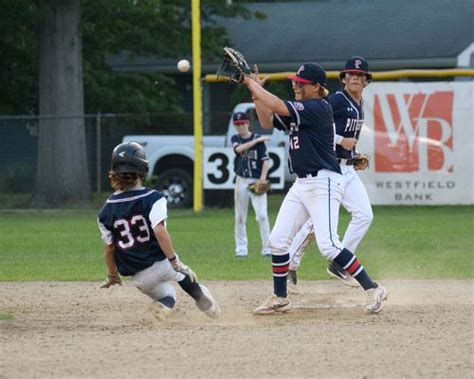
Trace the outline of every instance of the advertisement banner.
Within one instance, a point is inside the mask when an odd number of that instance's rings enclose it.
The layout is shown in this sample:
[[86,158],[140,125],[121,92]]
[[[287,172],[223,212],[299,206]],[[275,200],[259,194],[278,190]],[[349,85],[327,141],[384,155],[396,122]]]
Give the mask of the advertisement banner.
[[365,120],[357,148],[359,152],[369,154],[372,158],[369,170],[359,173],[368,191],[372,204],[377,205],[431,205],[454,204],[474,204],[474,143],[473,96],[474,82],[463,82],[409,83],[372,83],[364,90]]

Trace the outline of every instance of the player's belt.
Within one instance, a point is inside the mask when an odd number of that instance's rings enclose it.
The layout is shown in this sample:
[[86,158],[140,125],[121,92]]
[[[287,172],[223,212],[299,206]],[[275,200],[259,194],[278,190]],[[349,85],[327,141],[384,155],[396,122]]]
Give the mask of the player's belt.
[[354,159],[337,159],[337,162],[341,165],[353,165],[354,161]]
[[301,175],[297,175],[298,178],[305,178],[316,177],[318,175],[318,171],[316,171],[314,172]]

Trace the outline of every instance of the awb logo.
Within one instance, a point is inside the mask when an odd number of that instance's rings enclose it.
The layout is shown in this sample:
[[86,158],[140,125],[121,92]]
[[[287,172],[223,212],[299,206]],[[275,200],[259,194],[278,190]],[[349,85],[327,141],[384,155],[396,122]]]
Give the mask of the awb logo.
[[375,172],[405,172],[430,171],[453,172],[453,134],[452,125],[453,103],[453,91],[442,91],[429,93],[375,93],[374,98],[374,128],[375,132],[374,149]]

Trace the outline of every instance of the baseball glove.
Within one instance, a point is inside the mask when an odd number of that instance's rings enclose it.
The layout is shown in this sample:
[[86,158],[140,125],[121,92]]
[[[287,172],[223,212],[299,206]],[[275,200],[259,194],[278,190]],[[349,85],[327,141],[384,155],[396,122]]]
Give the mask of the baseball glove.
[[248,190],[254,194],[259,196],[271,191],[271,186],[269,182],[257,182],[250,184],[247,188],[249,189]]
[[368,168],[369,167],[369,163],[370,157],[367,155],[358,153],[353,160],[353,166],[355,170],[364,170]]
[[224,47],[224,51],[225,53],[223,61],[220,66],[216,73],[218,77],[223,77],[235,83],[242,83],[245,75],[250,75],[252,72],[244,56],[238,51],[234,49],[228,47]]

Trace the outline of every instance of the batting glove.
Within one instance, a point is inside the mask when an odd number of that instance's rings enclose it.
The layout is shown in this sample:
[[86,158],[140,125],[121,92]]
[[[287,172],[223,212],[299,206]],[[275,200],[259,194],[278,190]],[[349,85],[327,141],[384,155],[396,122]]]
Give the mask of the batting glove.
[[191,282],[193,282],[197,281],[197,277],[195,273],[187,266],[181,262],[176,254],[175,254],[173,258],[168,259],[171,265],[176,272],[179,272],[190,277]]
[[118,272],[112,274],[110,273],[107,274],[107,278],[102,284],[100,287],[101,288],[108,288],[114,285],[118,284],[121,286],[122,286],[122,282],[119,274],[118,275]]

